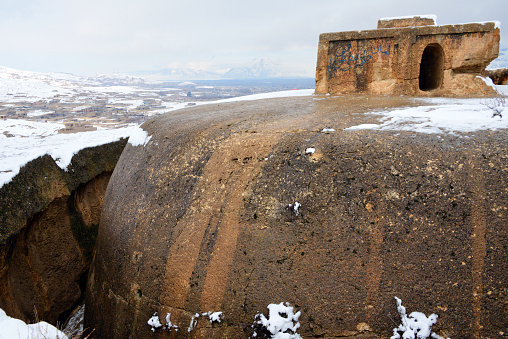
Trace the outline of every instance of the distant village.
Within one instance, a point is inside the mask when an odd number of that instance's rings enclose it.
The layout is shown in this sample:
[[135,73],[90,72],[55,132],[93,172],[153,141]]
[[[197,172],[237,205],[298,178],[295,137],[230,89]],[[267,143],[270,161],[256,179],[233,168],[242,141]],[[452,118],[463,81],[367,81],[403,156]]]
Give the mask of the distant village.
[[200,102],[212,101],[253,94],[282,90],[292,89],[296,85],[290,81],[273,82],[269,84],[254,82],[247,82],[215,85],[210,83],[202,84],[187,81],[179,83],[169,83],[131,87],[123,86],[97,87],[96,91],[91,87],[73,89],[75,94],[71,95],[63,94],[56,94],[51,99],[43,98],[38,100],[21,92],[9,94],[0,101],[0,119],[19,119],[43,122],[56,122],[65,124],[65,128],[60,130],[60,133],[72,133],[97,130],[99,128],[114,128],[123,126],[130,123],[142,123],[152,116],[165,113],[177,109],[193,106]]

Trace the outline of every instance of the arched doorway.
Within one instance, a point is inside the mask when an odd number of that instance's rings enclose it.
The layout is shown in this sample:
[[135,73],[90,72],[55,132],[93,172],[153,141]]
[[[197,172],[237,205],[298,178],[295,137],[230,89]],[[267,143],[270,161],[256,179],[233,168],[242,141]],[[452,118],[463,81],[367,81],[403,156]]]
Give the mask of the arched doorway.
[[421,61],[420,65],[419,86],[420,90],[424,91],[428,91],[440,88],[443,80],[444,57],[444,53],[442,47],[438,44],[431,44],[427,46],[423,52]]

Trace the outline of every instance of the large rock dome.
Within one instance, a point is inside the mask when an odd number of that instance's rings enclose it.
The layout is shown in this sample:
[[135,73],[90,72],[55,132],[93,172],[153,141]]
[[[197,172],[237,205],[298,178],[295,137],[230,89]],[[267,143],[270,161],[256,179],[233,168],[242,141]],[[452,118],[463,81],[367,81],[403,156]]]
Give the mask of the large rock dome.
[[[376,122],[376,116],[364,113],[374,109],[413,104],[408,98],[360,97],[303,97],[199,106],[160,116],[142,125],[149,138],[138,146],[127,145],[111,178],[104,201],[95,255],[87,287],[86,324],[98,338],[156,338],[177,337],[210,338],[245,338],[252,334],[252,323],[257,312],[266,313],[266,305],[287,302],[301,313],[299,334],[305,337],[389,338],[399,320],[394,297],[400,297],[408,310],[440,315],[434,329],[438,334],[457,338],[496,337],[507,328],[507,182],[506,131],[480,132],[463,136],[455,134],[435,135],[396,131],[343,130],[353,125]],[[221,311],[223,321],[211,323],[204,313]],[[156,311],[162,327],[146,324]],[[179,331],[164,329],[166,314]],[[194,314],[200,313],[196,327],[187,329]]]

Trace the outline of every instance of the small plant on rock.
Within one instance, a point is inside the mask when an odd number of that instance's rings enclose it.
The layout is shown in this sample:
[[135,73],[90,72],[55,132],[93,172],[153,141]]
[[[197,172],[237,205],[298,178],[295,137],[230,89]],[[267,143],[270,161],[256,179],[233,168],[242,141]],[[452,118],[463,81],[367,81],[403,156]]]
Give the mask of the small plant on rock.
[[492,111],[493,113],[492,117],[494,117],[498,116],[502,119],[502,114],[506,106],[506,98],[500,95],[489,99],[483,100],[481,103]]
[[490,109],[493,113],[492,118],[498,116],[501,118],[506,106],[506,97],[499,92],[495,87],[493,87],[496,93],[494,97],[481,100],[480,103]]

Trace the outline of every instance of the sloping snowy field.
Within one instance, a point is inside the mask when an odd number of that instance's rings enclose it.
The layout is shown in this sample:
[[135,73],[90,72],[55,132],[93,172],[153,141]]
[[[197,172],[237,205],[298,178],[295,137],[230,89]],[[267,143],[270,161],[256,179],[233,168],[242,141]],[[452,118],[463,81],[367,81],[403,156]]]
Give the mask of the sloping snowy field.
[[[140,132],[140,127],[136,125],[115,129],[105,129],[94,131],[70,134],[58,134],[58,130],[64,128],[64,124],[25,121],[24,120],[0,120],[0,187],[11,180],[19,171],[20,167],[32,160],[45,154],[50,154],[60,167],[64,169],[69,165],[73,155],[83,148],[92,147],[112,142]],[[486,99],[469,99],[434,98],[430,99],[417,99],[429,105],[374,112],[379,118],[380,124],[366,124],[351,127],[345,130],[369,129],[378,130],[397,130],[412,131],[422,133],[443,133],[474,132],[480,130],[494,130],[508,128],[508,110],[503,108],[506,112],[505,117],[492,117],[493,113],[485,104]],[[307,89],[259,94],[216,101],[214,103],[296,96],[309,96],[313,94],[314,89]],[[508,86],[496,86],[499,93],[508,94]],[[202,105],[208,103],[198,103]]]

